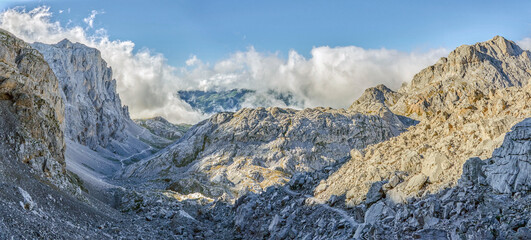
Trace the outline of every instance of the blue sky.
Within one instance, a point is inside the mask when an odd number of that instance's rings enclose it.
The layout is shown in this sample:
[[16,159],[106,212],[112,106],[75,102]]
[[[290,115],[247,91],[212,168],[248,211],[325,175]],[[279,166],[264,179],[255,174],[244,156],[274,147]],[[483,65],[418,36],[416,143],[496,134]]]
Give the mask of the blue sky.
[[[236,51],[244,51],[251,45],[261,52],[278,52],[285,56],[291,48],[307,57],[313,46],[344,46],[353,45],[365,48],[385,48],[406,51],[417,51],[442,47],[452,49],[462,44],[487,40],[496,35],[501,35],[511,39],[518,40],[531,35],[531,1],[342,1],[284,1],[273,0],[263,1],[177,1],[85,0],[19,1],[0,0],[0,7],[26,6],[27,10],[42,5],[50,6],[56,20],[66,23],[70,20],[75,24],[80,22],[94,10],[99,11],[94,23],[94,28],[106,28],[111,39],[132,40],[139,49],[145,47],[164,54],[172,65],[181,65],[193,54],[205,61],[213,62],[224,58]],[[59,10],[65,11],[59,14]]]

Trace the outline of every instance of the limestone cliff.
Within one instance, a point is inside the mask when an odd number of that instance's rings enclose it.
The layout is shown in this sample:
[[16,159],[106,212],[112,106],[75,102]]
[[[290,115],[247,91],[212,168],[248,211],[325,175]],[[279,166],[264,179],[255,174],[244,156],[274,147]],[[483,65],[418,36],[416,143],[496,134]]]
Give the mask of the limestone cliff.
[[[69,186],[66,176],[64,158],[65,144],[61,126],[64,120],[64,108],[62,99],[60,95],[59,82],[41,54],[26,43],[3,30],[0,30],[0,105],[1,113],[1,143],[3,153],[0,157],[3,161],[14,160],[23,162],[32,167],[34,173],[49,180],[57,186],[65,188]],[[2,168],[2,176],[7,176],[14,173],[8,168]]]
[[60,84],[61,95],[65,104],[65,136],[77,143],[84,145],[109,157],[117,158],[131,156],[149,148],[145,142],[155,145],[162,145],[169,144],[168,140],[158,138],[137,125],[131,120],[126,106],[122,106],[120,98],[116,91],[116,81],[112,77],[112,70],[102,58],[98,49],[91,48],[79,43],[73,43],[66,39],[53,45],[38,43],[31,45],[41,52],[59,80]]
[[103,60],[100,53],[97,49],[89,48],[78,43],[72,43],[66,39],[54,45],[36,43],[32,46],[39,50],[50,65],[60,82],[60,92],[66,104],[65,109],[65,136],[95,150],[99,145],[104,148],[109,146],[111,139],[122,141],[125,137],[125,121],[128,117],[126,108],[122,107],[120,99],[116,91],[116,82],[112,77],[112,71]]

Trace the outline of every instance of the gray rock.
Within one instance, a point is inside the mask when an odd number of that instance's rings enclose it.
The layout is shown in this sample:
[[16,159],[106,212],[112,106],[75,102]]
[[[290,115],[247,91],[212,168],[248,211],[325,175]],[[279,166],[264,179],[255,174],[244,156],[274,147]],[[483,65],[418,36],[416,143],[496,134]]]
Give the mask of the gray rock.
[[386,181],[379,181],[381,182],[376,182],[372,184],[367,193],[365,203],[368,205],[370,205],[376,202],[385,197],[384,194],[384,190],[383,192],[382,186],[388,182]]
[[[382,141],[397,135],[407,128],[398,118],[385,119],[377,115],[366,115],[352,111],[327,109],[321,108],[298,110],[276,108],[258,108],[256,109],[243,109],[235,113],[219,113],[191,128],[179,141],[150,158],[130,166],[121,173],[122,178],[163,179],[171,178],[175,182],[180,182],[184,179],[193,178],[200,182],[202,193],[214,197],[218,197],[225,192],[231,199],[249,191],[258,192],[271,185],[286,183],[292,175],[297,173],[318,171],[343,161],[352,149],[362,149],[370,144]],[[218,181],[220,176],[224,176],[227,181]]]
[[508,132],[501,147],[495,150],[491,159],[487,160],[488,164],[485,168],[485,173],[487,176],[487,182],[497,191],[501,193],[512,193],[520,191],[531,191],[531,118],[528,118],[514,126],[509,134]]
[[384,203],[384,201],[381,201],[374,204],[366,210],[365,217],[364,219],[365,223],[373,224],[376,223],[382,219],[389,216],[393,216],[394,218],[395,212]]
[[475,158],[471,158],[467,160],[463,166],[463,171],[461,179],[460,178],[459,183],[462,187],[463,186],[475,185],[480,183],[484,183],[486,177],[482,169],[482,168],[486,163],[476,156]]

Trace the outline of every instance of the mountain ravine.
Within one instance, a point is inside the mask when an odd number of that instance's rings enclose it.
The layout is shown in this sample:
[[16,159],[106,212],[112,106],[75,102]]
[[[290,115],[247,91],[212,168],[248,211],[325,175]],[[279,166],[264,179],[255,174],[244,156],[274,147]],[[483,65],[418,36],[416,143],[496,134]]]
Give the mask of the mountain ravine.
[[[236,112],[221,112],[192,126],[172,124],[161,117],[131,121],[126,106],[122,105],[112,73],[98,50],[66,39],[56,44],[26,43],[4,30],[0,30],[0,194],[0,239],[375,239],[531,239],[531,53],[523,50],[513,42],[497,36],[488,41],[459,47],[447,56],[416,74],[412,80],[396,91],[382,85],[370,88],[347,109],[318,108],[298,110],[274,107],[241,109]],[[224,99],[223,92],[218,92],[215,99]]]

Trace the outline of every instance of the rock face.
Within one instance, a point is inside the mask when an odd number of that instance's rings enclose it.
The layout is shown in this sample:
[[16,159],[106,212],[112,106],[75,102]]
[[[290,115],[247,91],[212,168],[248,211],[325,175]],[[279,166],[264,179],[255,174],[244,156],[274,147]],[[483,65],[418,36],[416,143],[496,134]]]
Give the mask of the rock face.
[[412,118],[420,122],[402,134],[387,141],[370,146],[358,154],[354,154],[351,159],[329,178],[316,188],[315,193],[317,197],[324,200],[333,195],[345,194],[348,202],[355,205],[364,201],[365,194],[373,182],[395,179],[400,181],[397,185],[388,184],[383,187],[389,190],[387,197],[399,202],[404,202],[410,197],[419,197],[428,192],[436,192],[443,188],[455,185],[460,177],[465,160],[474,157],[487,158],[502,142],[504,134],[516,123],[531,115],[531,84],[529,84],[531,62],[529,52],[522,50],[512,42],[496,36],[493,40],[469,46],[461,46],[435,64],[423,70],[414,77],[413,81],[396,92],[380,86],[368,90],[351,108],[363,112],[378,112],[382,116],[389,112]]
[[510,194],[518,192],[527,192],[531,191],[531,118],[528,118],[514,126],[511,132],[506,135],[502,146],[494,151],[492,158],[487,160],[488,165],[485,168],[486,180],[496,192],[501,193]]
[[88,147],[95,151],[115,153],[119,156],[130,156],[142,150],[149,148],[148,144],[141,141],[141,137],[147,142],[158,142],[168,144],[168,142],[151,135],[134,124],[130,118],[126,106],[122,107],[121,101],[116,91],[116,80],[112,79],[112,71],[101,57],[99,50],[91,48],[79,43],[73,43],[66,39],[53,45],[38,43],[31,45],[39,50],[50,65],[60,82],[60,87],[65,104],[65,136],[75,142]]
[[170,189],[186,194],[196,192],[212,197],[218,197],[225,193],[230,199],[249,191],[260,191],[269,186],[286,182],[293,173],[319,170],[342,161],[348,156],[351,149],[364,149],[367,145],[376,143],[397,135],[404,131],[408,126],[391,113],[386,120],[377,115],[364,115],[354,111],[338,110],[319,108],[300,111],[290,109],[272,108],[259,108],[255,109],[243,109],[235,113],[220,113],[198,124],[189,130],[179,141],[163,151],[148,159],[128,167],[121,177],[171,179]]
[[134,122],[139,125],[149,130],[152,134],[174,141],[182,137],[187,130],[192,126],[187,124],[181,124],[177,125],[169,122],[165,119],[161,117],[155,117],[148,119],[135,119]]
[[59,86],[59,82],[41,54],[26,43],[0,28],[0,196],[0,239],[25,238],[73,238],[87,236],[102,238],[103,234],[91,233],[75,226],[72,223],[88,226],[87,221],[104,218],[95,211],[87,211],[88,205],[72,196],[80,196],[80,188],[71,182],[76,177],[65,171],[65,144],[61,126],[64,120],[64,109]]
[[119,96],[116,92],[116,82],[112,77],[112,71],[101,57],[100,51],[78,43],[73,43],[65,39],[59,43],[51,45],[39,43],[32,44],[42,55],[59,81],[58,94],[65,106],[64,121],[61,125],[65,133],[66,150],[64,152],[66,169],[80,177],[77,181],[83,182],[84,190],[89,192],[91,196],[110,204],[114,202],[114,191],[118,187],[102,179],[111,177],[120,169],[133,162],[151,155],[158,150],[170,144],[172,140],[154,135],[148,130],[135,124],[130,118],[126,107],[122,107]]
[[124,132],[126,120],[129,116],[126,107],[122,107],[120,99],[116,92],[116,82],[112,77],[112,71],[102,59],[99,51],[77,43],[72,43],[66,39],[54,45],[36,43],[32,45],[41,52],[54,71],[61,84],[60,88],[66,103],[65,110],[66,117],[65,124],[65,136],[93,149],[100,147],[107,148],[110,144],[112,138],[120,142],[126,137]]
[[[69,182],[66,177],[64,157],[65,145],[61,126],[64,120],[64,109],[57,79],[48,65],[44,60],[41,54],[26,43],[3,30],[0,30],[0,94],[1,124],[0,133],[2,149],[6,154],[1,154],[2,161],[14,160],[28,164],[34,173],[50,181],[61,188],[70,188]],[[5,168],[2,176],[10,175],[9,168]]]

